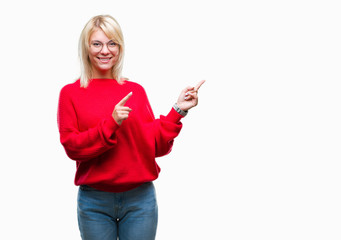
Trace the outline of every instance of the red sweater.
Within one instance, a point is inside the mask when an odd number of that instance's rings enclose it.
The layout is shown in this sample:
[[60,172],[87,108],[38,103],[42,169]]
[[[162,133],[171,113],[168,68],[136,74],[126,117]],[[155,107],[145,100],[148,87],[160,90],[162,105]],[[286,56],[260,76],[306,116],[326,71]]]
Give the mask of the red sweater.
[[[146,182],[155,180],[158,176],[160,169],[154,158],[168,154],[171,150],[174,139],[179,133],[182,127],[181,118],[183,117],[172,108],[166,117],[161,115],[159,120],[155,118],[143,87],[135,83],[129,81],[119,84],[113,79],[93,79],[87,88],[81,88],[79,80],[62,88],[59,99],[58,112],[58,124],[60,135],[60,140],[68,156],[75,161],[77,168],[75,178],[75,185],[88,185],[102,191],[119,192],[130,190]],[[113,119],[112,113],[116,104],[130,92],[134,93],[125,105],[132,109],[127,120],[124,120],[120,127]]]

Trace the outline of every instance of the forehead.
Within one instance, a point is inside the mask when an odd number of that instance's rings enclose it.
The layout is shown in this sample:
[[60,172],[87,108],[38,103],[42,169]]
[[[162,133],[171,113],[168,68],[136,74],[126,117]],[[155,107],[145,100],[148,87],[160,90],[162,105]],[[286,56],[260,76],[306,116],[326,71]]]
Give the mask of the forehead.
[[97,28],[91,35],[90,37],[90,41],[92,41],[96,40],[106,42],[110,40],[106,35],[101,29]]

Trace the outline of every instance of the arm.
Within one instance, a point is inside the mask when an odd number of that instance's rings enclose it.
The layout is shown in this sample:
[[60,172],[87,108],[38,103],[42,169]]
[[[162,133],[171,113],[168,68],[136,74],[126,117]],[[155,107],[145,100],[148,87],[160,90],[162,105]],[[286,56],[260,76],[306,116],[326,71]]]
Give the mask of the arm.
[[77,117],[71,97],[68,93],[67,89],[63,88],[60,94],[58,108],[58,126],[60,134],[60,140],[67,154],[71,159],[81,161],[89,160],[96,157],[115,146],[117,142],[115,131],[120,127],[115,121],[112,116],[108,116],[108,118],[102,120],[94,127],[82,132],[79,131]]
[[153,134],[155,141],[155,157],[159,157],[169,154],[172,149],[175,137],[179,135],[180,131],[182,128],[182,124],[180,121],[183,117],[172,108],[169,113],[165,116],[161,115],[159,119],[154,120],[153,125]]
[[[182,127],[182,123],[180,121],[185,115],[181,115],[173,107],[166,117],[161,115],[159,119],[155,119],[147,97],[147,107],[149,112],[154,120],[153,125],[153,135],[155,139],[155,153],[156,157],[160,157],[168,154],[171,150],[174,142],[174,138],[178,136]],[[194,107],[198,104],[198,98],[197,93],[201,85],[206,81],[202,81],[195,87],[188,87],[183,90],[180,95],[177,102],[177,106],[183,111],[187,113],[188,110]]]

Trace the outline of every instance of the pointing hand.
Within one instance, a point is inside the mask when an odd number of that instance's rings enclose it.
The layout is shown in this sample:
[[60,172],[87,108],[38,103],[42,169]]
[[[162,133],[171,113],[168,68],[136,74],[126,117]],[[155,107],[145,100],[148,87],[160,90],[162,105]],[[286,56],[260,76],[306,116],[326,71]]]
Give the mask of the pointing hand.
[[125,120],[128,118],[129,114],[129,113],[133,110],[128,107],[124,106],[125,104],[129,99],[132,95],[132,92],[131,92],[123,98],[115,107],[114,112],[113,110],[112,116],[118,125],[121,125],[124,119]]
[[184,111],[187,111],[198,104],[198,91],[201,86],[205,81],[206,80],[202,80],[194,87],[189,86],[182,91],[178,99],[177,103],[178,107]]

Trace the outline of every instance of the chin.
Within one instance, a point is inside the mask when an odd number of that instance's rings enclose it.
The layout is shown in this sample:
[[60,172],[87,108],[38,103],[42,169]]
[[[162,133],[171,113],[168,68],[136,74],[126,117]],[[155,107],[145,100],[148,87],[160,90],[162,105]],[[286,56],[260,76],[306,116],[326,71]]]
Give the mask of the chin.
[[111,70],[113,67],[113,65],[109,66],[100,66],[97,68],[101,71],[111,71]]
[[101,71],[108,71],[112,69],[114,65],[114,63],[109,63],[105,64],[101,63],[100,64],[96,64],[96,68]]

